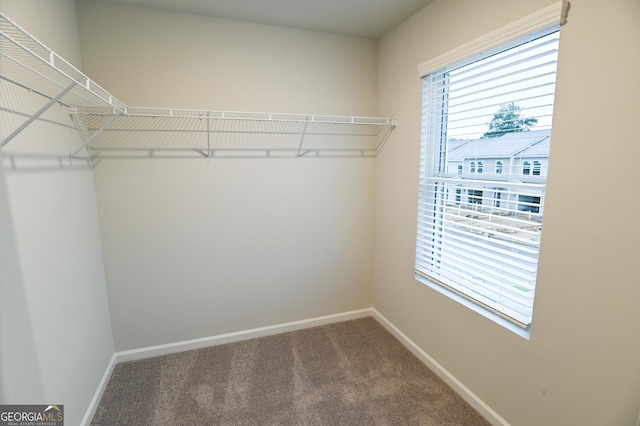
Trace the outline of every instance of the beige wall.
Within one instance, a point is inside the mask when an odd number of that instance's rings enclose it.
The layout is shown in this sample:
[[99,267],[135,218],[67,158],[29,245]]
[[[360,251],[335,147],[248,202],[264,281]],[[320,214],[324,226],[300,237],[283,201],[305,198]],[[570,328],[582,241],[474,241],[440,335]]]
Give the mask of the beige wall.
[[[75,425],[80,423],[114,352],[105,281],[93,173],[86,163],[78,162],[74,168],[64,167],[57,161],[44,158],[41,154],[59,153],[66,155],[81,142],[64,107],[55,105],[1,150],[0,162],[0,215],[2,260],[11,262],[8,269],[1,265],[0,356],[0,403],[25,404],[55,403],[64,404],[66,424]],[[76,6],[74,0],[40,1],[0,1],[0,10],[43,42],[77,65],[81,62]],[[0,140],[7,136],[30,114],[38,110],[47,100],[5,81],[0,81]],[[29,160],[23,156],[28,151]]]
[[[88,171],[13,172],[5,166],[0,175],[0,228],[13,231],[15,238],[0,241],[3,259],[14,259],[14,268],[1,270],[2,292],[19,298],[8,312],[3,298],[2,324],[23,305],[30,311],[19,315],[21,334],[0,335],[0,367],[5,371],[7,359],[21,359],[23,368],[31,368],[32,399],[63,401],[70,424],[77,424],[112,352],[96,218],[99,213],[111,313],[117,350],[171,342],[362,308],[372,305],[512,425],[635,425],[640,401],[640,332],[638,328],[640,288],[635,270],[638,230],[632,223],[639,206],[632,172],[640,152],[635,129],[640,69],[640,4],[635,0],[574,0],[568,24],[562,31],[554,130],[534,326],[528,341],[454,303],[413,279],[420,127],[420,81],[415,67],[421,62],[548,4],[548,0],[437,0],[378,42],[204,17],[138,9],[79,0],[79,14],[84,71],[112,93],[131,105],[397,117],[401,123],[377,159],[236,160],[113,160],[100,162],[95,169],[98,210]],[[0,9],[75,64],[80,63],[73,1],[35,2],[0,0]],[[2,375],[2,403],[28,390],[14,388],[15,376]],[[52,292],[62,309],[56,317],[34,314]],[[65,333],[58,351],[51,351],[50,329]],[[621,203],[612,211],[593,207],[597,200]],[[6,352],[18,341],[20,352]]]
[[18,259],[13,221],[8,196],[4,170],[0,167],[0,236],[0,303],[0,403],[17,403],[21,401],[40,401],[44,400],[42,383],[31,321],[29,315],[26,293]]
[[[374,208],[374,159],[355,158],[315,159],[214,159],[209,165],[203,158],[184,160],[103,160],[95,169],[106,270],[116,349],[122,350],[186,340],[370,307]],[[80,26],[85,72],[129,105],[321,114],[375,115],[376,104],[376,43],[369,40],[191,15],[91,2],[79,2]]]
[[[636,125],[640,92],[640,3],[635,0],[573,0],[568,24],[562,29],[556,107],[538,285],[531,340],[527,340],[462,307],[413,279],[420,133],[420,106],[421,86],[416,67],[421,62],[551,3],[547,1],[437,0],[383,38],[379,46],[379,115],[398,117],[401,124],[377,160],[376,244],[374,282],[374,306],[495,411],[513,425],[636,425],[640,400],[640,308],[640,288],[637,271],[639,228],[633,222],[640,204],[633,171],[640,154]],[[598,201],[615,207],[598,207]]]
[[36,38],[76,67],[81,68],[81,58],[79,34],[75,1],[71,0],[29,0],[25,1],[5,0],[0,0],[0,11]]
[[135,106],[338,115],[374,115],[376,111],[376,43],[371,40],[202,16],[115,5],[102,2],[79,0],[79,9],[83,63],[87,74],[126,104]]

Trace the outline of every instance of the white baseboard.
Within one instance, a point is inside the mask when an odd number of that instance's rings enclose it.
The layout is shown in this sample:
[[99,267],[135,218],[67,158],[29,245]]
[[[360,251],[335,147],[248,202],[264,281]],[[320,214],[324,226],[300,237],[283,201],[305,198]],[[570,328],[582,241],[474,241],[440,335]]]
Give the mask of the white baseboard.
[[81,422],[81,426],[86,426],[90,425],[92,419],[98,407],[100,401],[110,378],[117,362],[117,358],[115,352],[111,358],[109,363],[95,393],[83,418]]
[[88,426],[94,416],[106,387],[116,365],[123,362],[142,359],[212,346],[260,337],[272,335],[354,319],[372,316],[371,308],[364,309],[281,324],[197,339],[118,352],[114,353],[99,384],[97,389],[81,422],[81,426]]
[[359,310],[319,317],[270,326],[196,339],[130,350],[115,353],[117,363],[148,358],[180,352],[188,350],[197,349],[244,340],[272,335],[338,322],[370,316],[372,316],[371,308],[368,308]]
[[88,426],[95,413],[116,364],[123,362],[143,359],[228,343],[272,335],[370,316],[374,317],[380,323],[428,367],[449,385],[468,403],[494,425],[511,426],[505,420],[454,376],[424,351],[374,308],[367,308],[359,310],[253,329],[161,345],[147,347],[114,353],[82,421],[81,426]]
[[498,425],[509,426],[509,423],[490,407],[440,364],[425,352],[414,342],[410,339],[381,314],[372,307],[372,315],[377,320],[428,367],[444,381],[470,405],[494,425]]

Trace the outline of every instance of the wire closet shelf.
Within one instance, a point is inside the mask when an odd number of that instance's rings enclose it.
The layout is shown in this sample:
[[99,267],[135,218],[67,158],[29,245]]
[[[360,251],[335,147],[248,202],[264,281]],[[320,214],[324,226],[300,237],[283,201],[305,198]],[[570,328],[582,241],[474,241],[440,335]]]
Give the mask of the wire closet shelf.
[[104,158],[123,156],[153,156],[162,153],[168,156],[198,153],[207,157],[244,156],[289,157],[320,156],[376,156],[397,124],[396,120],[387,118],[223,111],[128,107],[79,70],[0,12],[0,79],[21,87],[48,99],[47,104],[27,118],[25,122],[0,140],[0,149],[55,104],[66,106],[82,137],[83,145],[71,154],[72,158],[85,149],[91,147],[92,155]]

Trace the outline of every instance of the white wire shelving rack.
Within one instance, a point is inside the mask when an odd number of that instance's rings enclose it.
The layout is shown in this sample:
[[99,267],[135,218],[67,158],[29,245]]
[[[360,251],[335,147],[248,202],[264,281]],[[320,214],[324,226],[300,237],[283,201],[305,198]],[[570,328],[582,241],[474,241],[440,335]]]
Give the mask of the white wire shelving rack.
[[105,107],[79,107],[75,113],[87,135],[101,134],[92,145],[92,151],[102,157],[129,155],[176,155],[180,152],[195,152],[208,158],[217,157],[245,157],[250,156],[271,157],[376,156],[396,126],[396,120],[385,118],[246,112],[143,108],[129,107],[124,115]]
[[107,106],[117,113],[124,114],[126,110],[126,106],[72,65],[0,12],[0,78],[23,87],[48,98],[49,102],[40,109],[32,114],[25,122],[0,141],[0,149],[4,146],[51,107],[56,104],[71,105],[100,106]]
[[0,141],[1,149],[56,103],[66,106],[82,138],[83,144],[70,155],[71,160],[81,151],[90,147],[93,155],[100,158],[172,156],[183,156],[195,153],[208,158],[218,157],[251,156],[269,157],[376,156],[397,125],[397,120],[386,118],[248,112],[171,109],[128,107],[72,65],[0,12],[0,78],[47,98],[48,102]]

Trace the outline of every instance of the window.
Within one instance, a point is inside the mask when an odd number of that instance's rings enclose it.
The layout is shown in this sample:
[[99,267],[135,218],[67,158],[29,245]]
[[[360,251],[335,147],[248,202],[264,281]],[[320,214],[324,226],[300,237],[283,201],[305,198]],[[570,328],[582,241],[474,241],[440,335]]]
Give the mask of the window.
[[541,172],[541,163],[538,161],[533,161],[533,171],[532,175],[536,176],[540,176]]
[[535,196],[527,195],[520,194],[518,197],[519,204],[518,205],[518,210],[527,212],[538,213],[540,212],[541,196]]
[[[423,79],[423,120],[415,275],[417,280],[430,286],[524,336],[528,336],[532,318],[544,202],[545,183],[540,182],[541,161],[548,158],[555,91],[555,78],[559,37],[559,24],[497,47],[453,64],[446,64],[440,57],[431,60],[441,66],[437,69],[428,63],[420,66]],[[459,176],[447,173],[448,162],[470,161],[471,173],[482,173],[484,165],[477,157],[496,159],[495,173],[480,178],[475,175]],[[448,188],[454,186],[467,191],[467,203],[456,206],[448,200]],[[533,163],[533,174],[530,161],[523,161],[521,170],[502,167],[526,156],[542,159]],[[455,151],[449,147],[449,140],[469,140],[463,146],[457,145]]]
[[471,204],[482,204],[482,201],[483,191],[479,190],[468,190],[468,202]]
[[458,174],[462,174],[463,170],[463,165],[459,164],[457,167],[457,170]]

